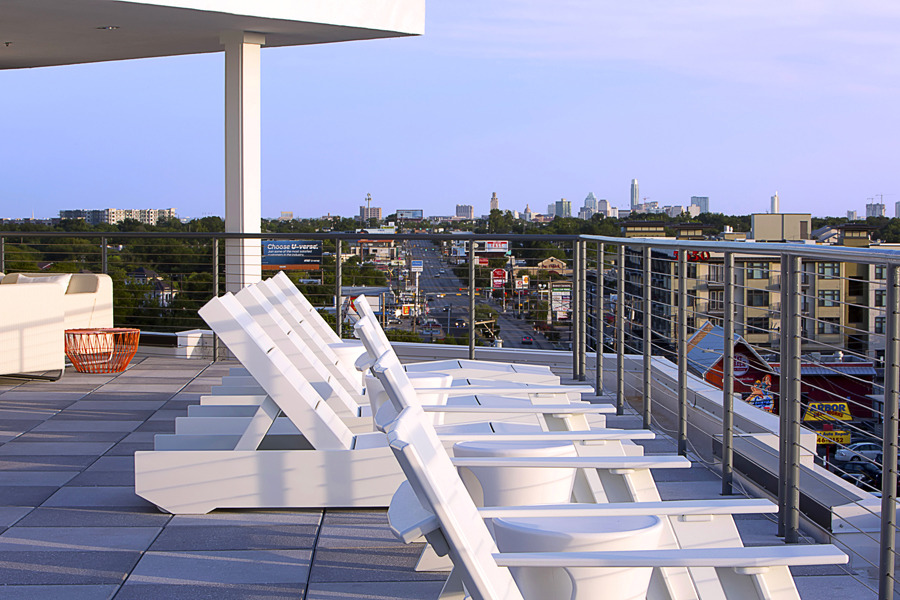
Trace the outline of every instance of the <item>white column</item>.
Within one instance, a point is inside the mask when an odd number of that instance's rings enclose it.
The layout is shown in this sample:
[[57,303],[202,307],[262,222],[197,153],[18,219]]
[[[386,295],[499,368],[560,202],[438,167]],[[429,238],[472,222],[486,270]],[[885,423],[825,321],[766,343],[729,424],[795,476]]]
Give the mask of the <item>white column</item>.
[[[226,32],[220,36],[225,48],[225,168],[226,192],[225,231],[231,233],[259,233],[261,214],[261,143],[260,72],[260,46],[265,43],[264,35],[244,32]],[[225,244],[225,270],[226,290],[234,292],[261,279],[261,240],[229,240]]]

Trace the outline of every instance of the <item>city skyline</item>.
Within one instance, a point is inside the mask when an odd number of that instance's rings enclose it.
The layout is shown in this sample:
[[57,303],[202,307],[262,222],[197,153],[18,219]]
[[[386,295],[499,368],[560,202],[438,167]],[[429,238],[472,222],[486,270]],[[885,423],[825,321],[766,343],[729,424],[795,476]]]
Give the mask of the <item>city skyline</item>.
[[[688,205],[692,196],[708,196],[714,211],[729,214],[767,211],[773,191],[780,190],[781,211],[836,216],[863,209],[871,197],[893,206],[900,198],[893,161],[900,122],[894,111],[900,42],[893,33],[900,19],[900,8],[886,2],[790,4],[766,1],[747,6],[700,1],[618,5],[569,0],[562,8],[525,0],[479,4],[466,0],[451,4],[430,3],[424,37],[263,50],[263,217],[275,218],[284,210],[302,218],[321,216],[323,205],[333,213],[354,215],[368,192],[381,207],[421,206],[428,214],[446,214],[455,204],[470,204],[483,214],[495,190],[505,209],[520,211],[570,197],[575,205],[590,192],[620,208],[629,207],[629,181],[639,179],[643,196],[660,205]],[[7,94],[0,98],[0,110],[13,117],[0,121],[0,193],[6,217],[54,217],[62,208],[119,206],[175,206],[186,218],[223,213],[223,54],[214,54],[0,72]]]

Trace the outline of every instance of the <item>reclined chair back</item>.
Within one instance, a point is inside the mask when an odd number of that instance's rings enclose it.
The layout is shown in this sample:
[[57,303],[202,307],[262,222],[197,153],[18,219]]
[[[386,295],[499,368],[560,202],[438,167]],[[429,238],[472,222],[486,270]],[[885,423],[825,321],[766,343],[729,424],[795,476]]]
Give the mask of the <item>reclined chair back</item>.
[[306,380],[267,333],[260,327],[232,294],[228,293],[211,300],[198,311],[200,315],[311,444],[315,449],[349,449],[353,447],[354,435],[319,394]]

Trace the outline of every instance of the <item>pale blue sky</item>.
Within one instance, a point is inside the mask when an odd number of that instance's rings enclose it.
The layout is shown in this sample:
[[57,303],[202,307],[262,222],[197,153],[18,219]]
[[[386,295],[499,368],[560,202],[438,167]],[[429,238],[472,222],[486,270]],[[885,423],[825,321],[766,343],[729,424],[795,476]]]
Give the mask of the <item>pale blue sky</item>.
[[[423,208],[427,214],[452,214],[455,204],[474,204],[477,214],[486,213],[492,191],[499,195],[503,209],[545,211],[547,204],[563,197],[580,207],[589,191],[625,208],[632,177],[640,181],[641,195],[664,205],[687,204],[691,195],[709,195],[712,210],[734,214],[767,211],[771,194],[778,190],[783,211],[843,216],[849,208],[864,214],[866,199],[882,193],[889,217],[900,198],[898,87],[900,66],[900,3],[893,1],[596,0],[430,0],[424,37],[263,50],[263,215],[273,217],[288,209],[297,216],[354,215],[368,192],[387,214],[399,208]],[[61,208],[176,207],[183,217],[223,213],[223,54],[0,72],[0,217],[55,216]]]

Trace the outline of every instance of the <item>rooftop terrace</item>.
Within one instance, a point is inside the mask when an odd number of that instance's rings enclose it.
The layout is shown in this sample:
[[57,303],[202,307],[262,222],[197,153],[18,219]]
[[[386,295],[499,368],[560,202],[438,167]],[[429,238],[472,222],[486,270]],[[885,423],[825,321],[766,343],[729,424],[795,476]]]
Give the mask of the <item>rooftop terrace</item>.
[[[387,526],[386,510],[219,510],[203,516],[171,516],[134,494],[133,452],[153,448],[153,435],[174,431],[174,420],[214,387],[235,363],[138,356],[126,372],[112,375],[79,374],[71,369],[57,382],[0,379],[0,583],[0,599],[120,600],[141,598],[294,599],[436,599],[447,574],[413,570],[421,545],[405,545],[395,539]],[[801,598],[812,600],[841,597],[874,598],[873,581],[864,583],[845,566],[793,568]],[[663,499],[712,498],[720,495],[721,483],[718,475],[692,454],[694,467],[654,473]],[[779,544],[773,515],[736,517],[745,545]],[[657,440],[641,442],[648,454],[675,452],[676,442],[659,430]],[[608,417],[612,427],[640,428],[641,417],[629,409],[625,415]]]

